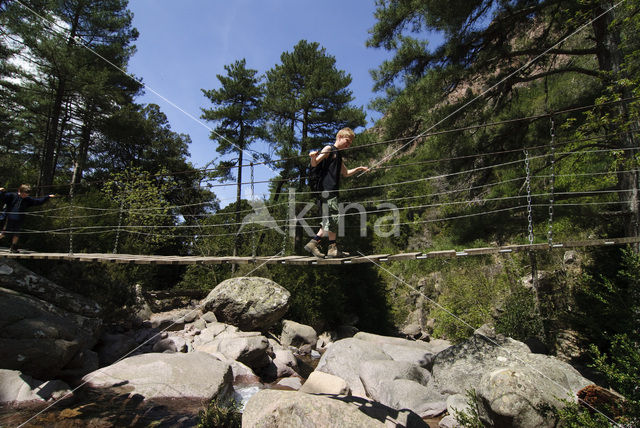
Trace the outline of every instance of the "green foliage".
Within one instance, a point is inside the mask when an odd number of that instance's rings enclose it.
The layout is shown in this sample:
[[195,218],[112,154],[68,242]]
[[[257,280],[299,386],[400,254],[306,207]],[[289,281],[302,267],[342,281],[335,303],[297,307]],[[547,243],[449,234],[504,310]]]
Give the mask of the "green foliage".
[[357,327],[363,330],[387,335],[391,330],[391,326],[385,293],[374,269],[367,265],[308,267],[269,265],[269,271],[272,278],[291,292],[290,308],[285,317],[312,326],[317,330],[332,329],[357,319]]
[[593,367],[605,375],[611,386],[615,390],[619,392],[627,398],[629,410],[636,423],[640,423],[640,391],[637,386],[640,385],[640,345],[636,339],[631,339],[629,335],[623,334],[619,334],[614,336],[608,353],[603,353],[596,347],[593,344],[590,349],[594,356],[594,362]]
[[469,428],[484,428],[484,425],[480,419],[477,407],[478,405],[478,399],[476,391],[474,389],[470,389],[466,391],[467,402],[468,408],[468,412],[464,411],[455,411],[454,416],[456,420],[462,427]]
[[238,428],[241,426],[242,416],[239,405],[233,400],[226,400],[218,398],[214,398],[207,406],[207,407],[199,412],[200,419],[197,426],[199,428]]
[[566,402],[563,408],[553,409],[559,420],[559,426],[575,428],[583,427],[596,428],[612,426],[612,421],[621,426],[638,426],[640,422],[640,393],[638,389],[640,382],[640,347],[638,342],[631,340],[627,335],[621,334],[613,337],[609,355],[603,353],[593,344],[590,349],[594,357],[593,367],[603,374],[612,388],[624,397],[614,402],[594,397],[584,397],[584,400],[577,403]]
[[438,306],[432,308],[431,315],[435,320],[434,336],[443,337],[456,342],[466,339],[472,334],[474,329],[492,320],[492,307],[500,301],[509,289],[508,277],[504,271],[492,272],[489,265],[483,265],[480,258],[462,267],[452,269],[444,274],[442,291],[437,300]]
[[559,426],[565,428],[608,428],[612,426],[611,421],[603,415],[599,413],[591,412],[587,410],[579,404],[573,403],[566,403],[565,407],[559,409],[555,409],[555,414],[559,421]]
[[607,249],[595,250],[594,262],[588,268],[579,287],[576,291],[576,310],[574,322],[593,343],[606,349],[608,343],[618,334],[627,334],[635,341],[640,337],[640,321],[639,317],[640,299],[640,256],[631,250]]
[[529,338],[535,337],[544,341],[544,333],[542,320],[536,306],[536,297],[534,291],[521,286],[519,286],[508,295],[502,307],[502,312],[495,322],[495,331],[517,340],[523,341]]

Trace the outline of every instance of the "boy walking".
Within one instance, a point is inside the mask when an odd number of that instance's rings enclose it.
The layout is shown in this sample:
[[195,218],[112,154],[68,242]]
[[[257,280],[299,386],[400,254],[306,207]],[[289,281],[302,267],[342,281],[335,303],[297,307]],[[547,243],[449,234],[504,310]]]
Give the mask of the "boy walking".
[[6,221],[0,235],[0,240],[6,235],[12,238],[11,243],[10,252],[15,253],[19,252],[17,244],[19,240],[19,234],[25,217],[24,213],[29,207],[43,204],[56,196],[52,194],[39,198],[34,198],[30,197],[31,187],[23,183],[19,188],[17,193],[6,193],[4,188],[0,188],[0,206],[6,204]]
[[341,177],[348,177],[360,172],[366,172],[370,169],[364,165],[351,169],[347,169],[344,163],[341,151],[349,147],[356,135],[351,128],[343,128],[337,133],[335,143],[324,147],[320,152],[314,152],[310,153],[312,167],[325,162],[322,169],[323,173],[320,180],[320,187],[322,193],[318,201],[323,216],[321,227],[317,233],[305,246],[305,250],[320,258],[324,258],[325,254],[320,251],[319,244],[326,232],[328,236],[329,244],[326,258],[348,257],[350,255],[339,250],[336,240],[339,222],[338,193]]

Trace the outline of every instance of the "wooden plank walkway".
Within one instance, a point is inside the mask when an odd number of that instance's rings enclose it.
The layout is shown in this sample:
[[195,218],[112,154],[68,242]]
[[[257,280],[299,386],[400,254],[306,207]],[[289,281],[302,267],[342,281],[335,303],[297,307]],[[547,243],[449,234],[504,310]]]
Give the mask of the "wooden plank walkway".
[[261,264],[316,265],[339,265],[369,263],[386,263],[401,260],[414,260],[434,258],[453,258],[477,255],[504,254],[515,252],[536,251],[547,251],[555,249],[597,246],[622,245],[640,242],[640,237],[627,237],[623,238],[612,238],[577,241],[569,241],[562,243],[554,243],[551,247],[547,244],[515,245],[463,249],[465,250],[444,250],[424,252],[413,252],[393,254],[381,254],[334,259],[322,259],[304,256],[263,256],[257,257],[173,256],[119,254],[79,253],[45,253],[23,250],[18,253],[11,253],[5,248],[0,248],[0,259],[37,260],[55,260],[89,262],[129,264],[186,265],[193,264]]

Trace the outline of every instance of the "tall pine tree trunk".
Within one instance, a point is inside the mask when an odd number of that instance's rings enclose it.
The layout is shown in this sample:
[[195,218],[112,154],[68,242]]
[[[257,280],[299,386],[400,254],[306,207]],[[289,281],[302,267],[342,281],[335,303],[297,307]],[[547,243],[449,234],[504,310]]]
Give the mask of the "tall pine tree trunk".
[[[640,220],[638,186],[639,182],[638,171],[636,163],[637,145],[632,130],[626,128],[630,122],[630,115],[627,102],[619,102],[618,109],[621,126],[625,127],[619,138],[619,147],[624,150],[622,155],[624,160],[618,167],[619,171],[617,175],[618,179],[619,198],[625,208],[624,232],[625,236],[632,237],[640,236],[639,230]],[[596,41],[597,58],[600,70],[610,74],[611,79],[608,83],[612,83],[622,78],[622,53],[619,48],[621,40],[618,28],[612,24],[614,20],[613,2],[605,1],[596,6],[594,13],[597,17],[607,11],[603,16],[593,22],[593,28]],[[617,89],[622,99],[632,99],[632,93],[627,86],[618,86]]]
[[[65,75],[65,71],[61,71],[61,75],[58,80],[58,84],[55,90],[55,96],[52,110],[49,119],[42,155],[42,159],[39,183],[40,187],[52,185],[55,173],[55,156],[59,133],[61,125],[61,120],[63,109],[63,103],[67,86],[67,79]],[[70,31],[70,34],[67,40],[67,52],[73,46],[77,31],[82,7],[79,6],[76,10]]]

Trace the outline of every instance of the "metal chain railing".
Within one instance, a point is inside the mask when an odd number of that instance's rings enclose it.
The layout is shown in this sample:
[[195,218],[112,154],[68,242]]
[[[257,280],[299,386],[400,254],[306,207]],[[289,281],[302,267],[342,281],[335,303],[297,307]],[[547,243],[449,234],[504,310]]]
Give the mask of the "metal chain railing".
[[117,252],[118,245],[121,228],[122,224],[123,216],[124,208],[123,210],[124,202],[124,197],[121,201],[120,208],[119,216],[118,225],[116,232],[115,242],[114,245],[113,254],[116,254]]
[[524,150],[525,159],[526,179],[525,178],[527,197],[527,209],[528,231],[528,235],[529,243],[533,244],[534,237],[533,232],[532,209],[531,188],[531,184],[530,163],[528,151]]
[[547,237],[549,246],[553,246],[553,214],[554,203],[555,181],[555,123],[552,115],[550,121],[550,179],[549,184],[550,188],[549,193],[549,205],[548,212],[549,216]]

